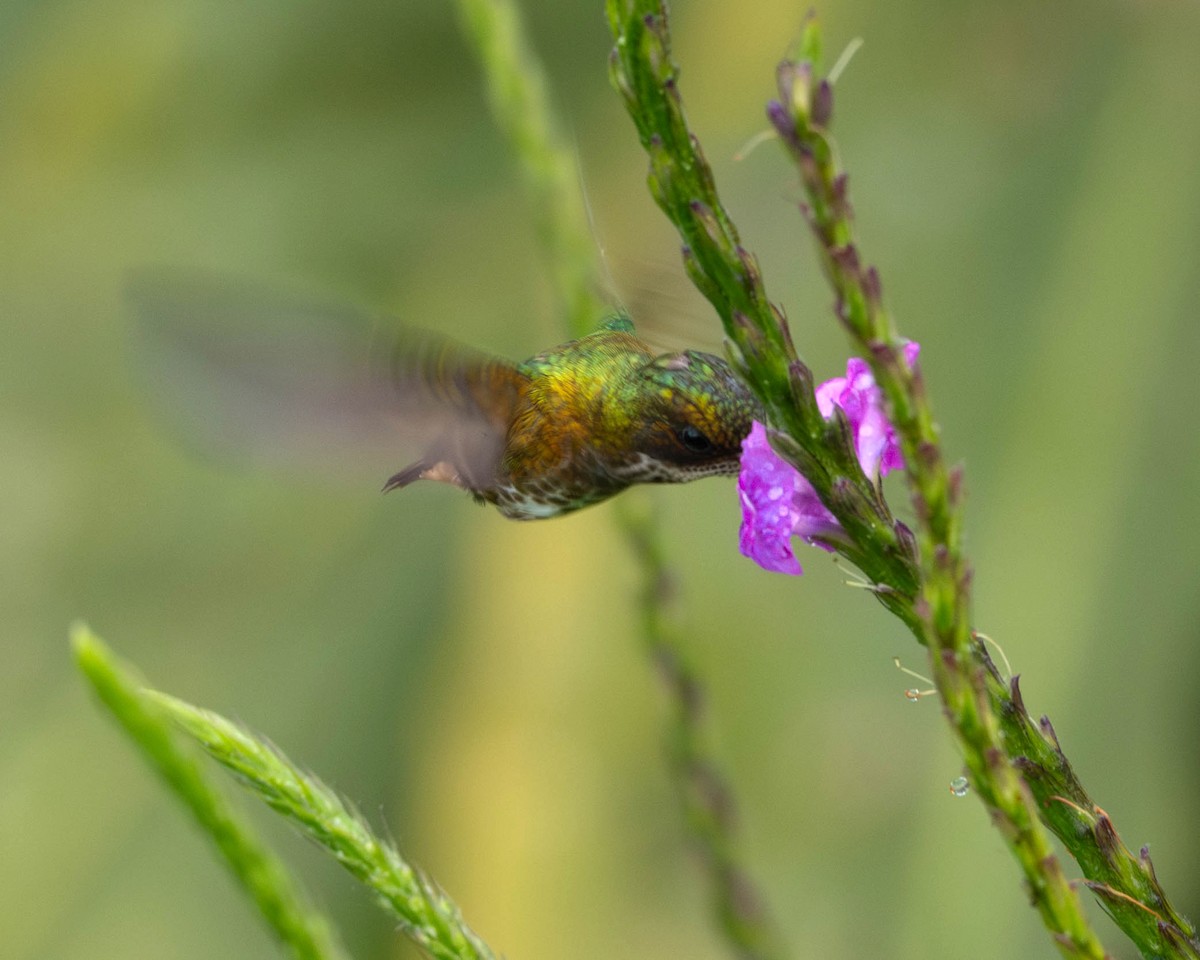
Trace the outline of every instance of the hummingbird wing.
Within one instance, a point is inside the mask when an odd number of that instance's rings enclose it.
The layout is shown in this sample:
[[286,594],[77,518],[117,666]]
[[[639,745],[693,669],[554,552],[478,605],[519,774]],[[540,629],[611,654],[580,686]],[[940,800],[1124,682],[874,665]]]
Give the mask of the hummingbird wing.
[[512,364],[363,310],[276,294],[223,280],[160,271],[135,277],[126,290],[137,319],[134,342],[136,364],[160,411],[193,448],[222,460],[277,467],[364,484],[389,475],[398,460],[413,459],[414,478],[443,462],[454,467],[456,476],[476,490],[495,474],[503,448],[509,405],[518,401],[524,379]]
[[718,355],[724,354],[723,340],[719,323],[715,322],[712,307],[688,280],[679,264],[643,258],[637,260],[617,261],[614,265],[617,271],[614,287],[621,293],[617,300],[634,321],[638,337],[659,352],[674,352],[689,348],[696,348]]

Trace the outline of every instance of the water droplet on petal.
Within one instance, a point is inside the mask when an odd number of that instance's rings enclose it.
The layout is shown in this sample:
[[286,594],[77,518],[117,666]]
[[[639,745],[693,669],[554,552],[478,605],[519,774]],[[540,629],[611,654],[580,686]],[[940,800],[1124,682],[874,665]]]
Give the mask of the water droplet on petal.
[[779,486],[772,486],[768,492],[768,499],[772,501],[776,501],[782,498],[783,494],[783,489]]
[[950,781],[950,790],[953,795],[957,797],[961,797],[966,796],[969,791],[969,782],[965,776],[960,776]]

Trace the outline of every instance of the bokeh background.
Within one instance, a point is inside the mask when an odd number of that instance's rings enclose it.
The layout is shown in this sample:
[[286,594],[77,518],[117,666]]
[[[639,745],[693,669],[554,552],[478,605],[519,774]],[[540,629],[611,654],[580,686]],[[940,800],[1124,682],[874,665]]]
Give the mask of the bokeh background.
[[[171,429],[131,363],[131,318],[120,293],[129,270],[164,263],[301,288],[410,319],[516,358],[562,339],[515,168],[489,114],[451,3],[419,0],[215,4],[186,0],[6,0],[0,11],[0,951],[7,959],[272,957],[276,949],[197,833],[89,698],[68,659],[67,624],[82,617],[160,687],[250,723],[344,792],[446,886],[488,941],[510,958],[720,957],[660,761],[661,697],[634,635],[634,571],[605,506],[547,524],[515,525],[436,484],[392,496],[208,456]],[[918,339],[950,455],[966,462],[977,623],[1004,644],[1033,711],[1049,713],[1081,776],[1132,846],[1150,842],[1160,876],[1184,913],[1200,914],[1200,715],[1200,462],[1197,298],[1200,275],[1200,5],[1182,0],[994,4],[985,0],[821,3],[831,51],[860,35],[867,41],[840,83],[838,129],[866,247],[905,332]],[[977,802],[948,792],[960,769],[935,703],[908,704],[892,655],[920,670],[921,650],[816,551],[799,581],[762,572],[736,554],[737,508],[731,480],[651,492],[665,524],[687,609],[694,659],[708,678],[716,749],[739,786],[745,851],[799,957],[1053,956],[1009,859]],[[684,95],[728,203],[819,377],[840,373],[846,352],[795,209],[798,187],[780,151],[769,145],[735,163],[737,148],[760,129],[776,62],[798,30],[804,3],[678,0],[673,16]],[[673,237],[643,190],[644,160],[606,74],[607,36],[599,0],[525,0],[529,29],[551,75],[614,275],[706,346],[719,342],[716,321],[684,291]],[[337,920],[356,958],[416,956],[360,890],[309,846],[263,816],[263,826]],[[1110,951],[1134,954],[1095,910]]]

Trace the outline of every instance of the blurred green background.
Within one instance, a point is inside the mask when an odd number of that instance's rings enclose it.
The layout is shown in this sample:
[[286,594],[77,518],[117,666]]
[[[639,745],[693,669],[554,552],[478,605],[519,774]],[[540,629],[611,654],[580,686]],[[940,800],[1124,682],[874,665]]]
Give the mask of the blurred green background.
[[[422,0],[215,4],[186,0],[6,1],[0,13],[0,947],[4,958],[234,958],[278,955],[203,841],[87,696],[68,659],[66,625],[82,617],[161,688],[246,721],[342,790],[444,884],[491,945],[513,958],[719,957],[659,758],[660,695],[633,634],[633,569],[605,506],[547,524],[513,524],[436,484],[390,496],[199,456],[170,431],[132,370],[130,318],[119,293],[128,270],[160,262],[325,292],[520,358],[561,339],[514,165],[492,124],[450,3]],[[1048,712],[1083,779],[1132,847],[1150,841],[1160,877],[1184,913],[1199,914],[1200,457],[1197,298],[1200,280],[1200,5],[1182,0],[1036,3],[832,1],[821,4],[831,51],[858,35],[867,41],[839,86],[838,132],[869,257],[881,267],[889,303],[922,352],[950,455],[966,462],[977,623],[1005,645],[1034,713]],[[744,847],[800,957],[1054,956],[980,804],[948,793],[959,767],[935,703],[907,704],[892,655],[920,670],[923,656],[895,622],[813,550],[800,581],[762,572],[737,555],[734,483],[719,479],[650,493],[664,517],[691,623],[694,658],[708,677],[718,751],[741,789]],[[840,373],[846,353],[795,207],[799,188],[780,151],[768,145],[735,164],[736,149],[761,128],[775,64],[798,29],[804,3],[678,0],[673,20],[687,106],[733,213],[820,378]],[[599,0],[526,0],[528,26],[550,72],[618,284],[655,294],[703,346],[719,341],[715,320],[681,291],[674,238],[643,190],[644,160],[606,74],[607,36]],[[416,956],[362,892],[300,839],[260,817],[362,958]],[[1095,909],[1108,949],[1134,954]]]

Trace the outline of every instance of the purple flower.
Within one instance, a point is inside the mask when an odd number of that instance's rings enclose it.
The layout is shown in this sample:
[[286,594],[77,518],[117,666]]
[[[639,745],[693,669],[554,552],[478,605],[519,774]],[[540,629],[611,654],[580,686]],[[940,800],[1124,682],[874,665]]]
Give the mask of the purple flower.
[[[795,575],[803,572],[791,548],[793,535],[815,545],[831,549],[813,538],[834,538],[842,529],[834,516],[824,507],[810,483],[771,449],[765,427],[757,421],[743,443],[738,488],[743,514],[740,536],[740,551],[765,569]],[[841,408],[849,420],[859,462],[867,476],[876,478],[904,465],[894,431],[883,410],[882,396],[865,361],[850,357],[845,376],[828,380],[815,390],[819,409],[826,419],[832,418],[834,406]],[[905,360],[911,365],[916,362],[920,345],[910,342],[904,348]]]
[[790,540],[800,516],[796,498],[802,484],[799,473],[775,455],[768,442],[764,426],[756,420],[744,442],[738,486],[743,515],[739,541],[740,551],[767,570],[798,575],[802,570],[792,551]]

